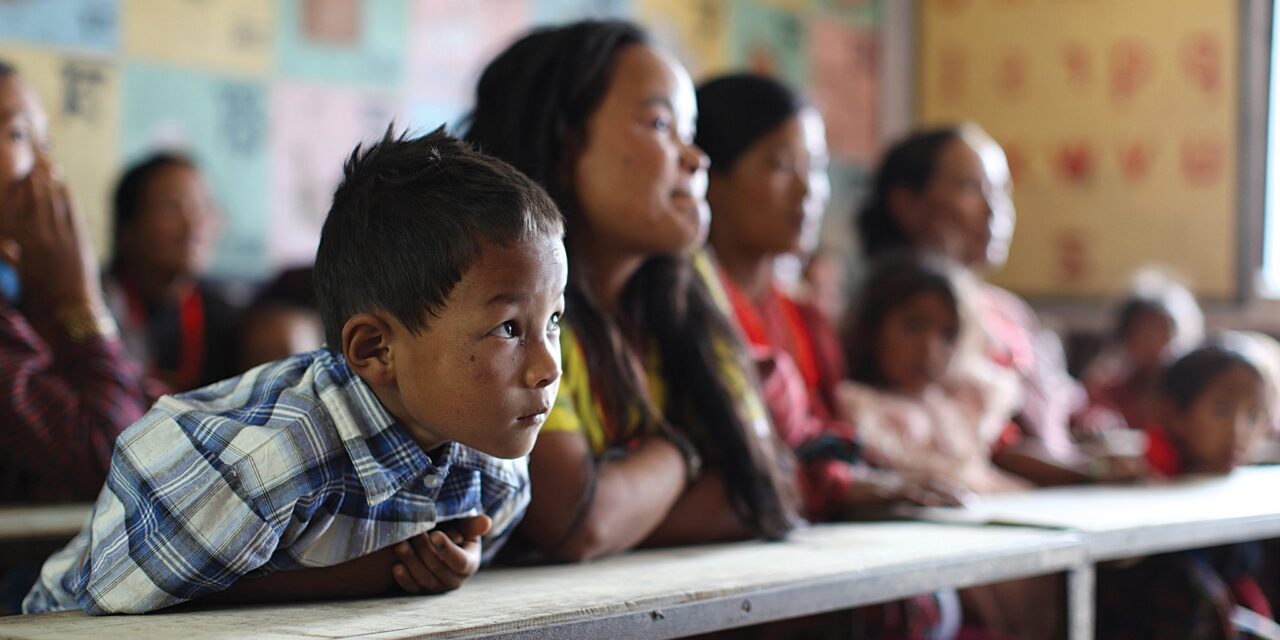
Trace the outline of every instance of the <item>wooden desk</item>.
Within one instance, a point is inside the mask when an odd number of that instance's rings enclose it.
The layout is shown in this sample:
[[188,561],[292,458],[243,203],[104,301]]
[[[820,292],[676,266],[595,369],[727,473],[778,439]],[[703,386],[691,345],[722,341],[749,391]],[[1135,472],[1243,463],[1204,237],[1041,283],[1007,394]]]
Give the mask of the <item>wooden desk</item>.
[[913,512],[921,518],[942,521],[976,523],[999,523],[1069,530],[1080,533],[1093,562],[1246,541],[1280,537],[1280,466],[1239,468],[1227,477],[1189,478],[1165,485],[1060,487],[1024,493],[987,496],[969,509],[927,509]]
[[81,530],[93,506],[87,503],[53,505],[0,505],[0,543],[51,540],[68,540]]
[[[0,619],[0,637],[33,639],[75,637],[143,639],[157,637],[331,638],[357,636],[372,638],[669,638],[893,600],[915,593],[1088,568],[1079,538],[1071,533],[1012,527],[978,527],[909,522],[826,525],[796,532],[789,541],[778,543],[740,543],[635,552],[588,564],[483,571],[461,589],[447,595],[283,606],[243,607],[90,619],[78,612]],[[1091,626],[1091,598],[1073,601],[1076,637],[1087,637]]]
[[59,548],[80,531],[91,510],[91,503],[78,504],[46,505],[0,505],[0,572],[15,566],[40,563],[51,553]]

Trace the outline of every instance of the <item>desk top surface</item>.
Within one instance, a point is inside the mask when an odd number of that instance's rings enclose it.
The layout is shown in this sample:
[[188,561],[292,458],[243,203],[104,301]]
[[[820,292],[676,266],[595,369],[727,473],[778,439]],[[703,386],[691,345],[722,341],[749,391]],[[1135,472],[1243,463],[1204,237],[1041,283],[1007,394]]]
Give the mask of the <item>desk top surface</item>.
[[0,504],[0,542],[24,541],[73,537],[82,528],[93,506],[88,503],[75,503],[73,504],[41,505],[16,505]]
[[[605,637],[624,627],[630,636],[663,637],[893,599],[912,593],[1061,571],[1083,563],[1084,550],[1075,534],[1026,528],[898,522],[825,525],[802,530],[780,544],[752,542],[639,551],[587,564],[484,570],[459,590],[442,596],[196,610],[174,613],[89,618],[77,612],[0,619],[0,636],[19,638],[85,637],[142,639],[152,637],[216,638],[225,637],[301,638],[362,636],[374,638],[520,636],[557,629],[557,637]],[[753,611],[756,618],[729,619],[725,617]],[[609,620],[625,621],[628,626],[610,626]]]

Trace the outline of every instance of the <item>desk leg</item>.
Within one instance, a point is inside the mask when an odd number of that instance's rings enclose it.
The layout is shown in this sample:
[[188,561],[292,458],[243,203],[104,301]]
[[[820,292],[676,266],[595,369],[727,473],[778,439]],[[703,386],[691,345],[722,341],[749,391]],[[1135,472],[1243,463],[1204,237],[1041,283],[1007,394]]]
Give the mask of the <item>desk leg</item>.
[[1095,600],[1095,567],[1091,564],[1085,564],[1067,572],[1067,611],[1068,639],[1073,640],[1092,640],[1094,628]]

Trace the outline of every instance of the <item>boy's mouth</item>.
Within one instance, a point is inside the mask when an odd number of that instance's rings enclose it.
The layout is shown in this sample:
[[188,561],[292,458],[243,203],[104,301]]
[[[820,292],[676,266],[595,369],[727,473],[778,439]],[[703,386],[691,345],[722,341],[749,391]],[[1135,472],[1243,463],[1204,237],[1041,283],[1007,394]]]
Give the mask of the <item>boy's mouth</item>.
[[516,421],[522,425],[531,426],[540,425],[548,415],[550,408],[548,405],[533,412],[517,417]]

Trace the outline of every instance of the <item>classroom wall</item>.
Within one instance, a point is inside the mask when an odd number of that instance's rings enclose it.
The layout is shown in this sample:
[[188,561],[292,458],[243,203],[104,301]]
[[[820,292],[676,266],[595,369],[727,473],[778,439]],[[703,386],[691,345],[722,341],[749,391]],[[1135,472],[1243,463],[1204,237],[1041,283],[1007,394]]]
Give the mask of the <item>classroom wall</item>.
[[[107,256],[108,195],[124,165],[157,149],[182,149],[192,152],[204,169],[222,213],[221,237],[211,275],[230,280],[263,280],[278,268],[310,261],[343,159],[357,142],[380,134],[390,120],[421,131],[458,122],[483,64],[528,27],[588,17],[630,17],[643,23],[685,62],[696,80],[727,69],[746,68],[772,73],[808,90],[826,116],[833,157],[834,216],[842,220],[855,200],[878,145],[879,37],[883,0],[10,0],[0,3],[0,57],[15,63],[42,96],[51,121],[55,154],[94,229],[96,246]],[[829,226],[841,232],[848,226],[833,218]]]
[[1152,262],[1167,265],[1203,297],[1222,301],[1239,293],[1240,195],[1241,67],[1240,2],[1219,0],[999,0],[933,0],[922,3],[919,18],[918,115],[925,124],[972,120],[982,125],[1005,147],[1014,176],[1018,225],[1007,266],[992,279],[1025,295],[1056,298],[1098,298],[1118,293],[1138,267]]

